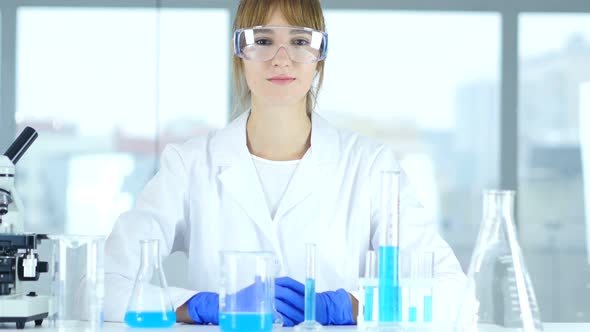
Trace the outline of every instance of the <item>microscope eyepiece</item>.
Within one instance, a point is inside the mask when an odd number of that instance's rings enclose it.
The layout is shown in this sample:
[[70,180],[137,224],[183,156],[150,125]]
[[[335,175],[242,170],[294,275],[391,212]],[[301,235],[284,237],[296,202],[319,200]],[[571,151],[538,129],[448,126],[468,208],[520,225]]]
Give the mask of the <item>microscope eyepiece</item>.
[[4,155],[10,159],[15,165],[30,146],[35,140],[38,136],[38,133],[32,128],[27,126],[16,139],[6,151]]

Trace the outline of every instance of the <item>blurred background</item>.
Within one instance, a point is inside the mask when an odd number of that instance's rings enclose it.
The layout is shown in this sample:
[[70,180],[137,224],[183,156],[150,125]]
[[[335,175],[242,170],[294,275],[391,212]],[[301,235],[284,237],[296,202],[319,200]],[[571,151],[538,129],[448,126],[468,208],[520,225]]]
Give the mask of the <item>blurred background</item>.
[[[517,225],[526,261],[534,285],[544,321],[590,321],[590,2],[586,0],[322,0],[330,41],[324,88],[321,92],[317,111],[337,126],[352,129],[392,145],[421,197],[436,219],[441,233],[453,248],[466,272],[481,219],[481,191],[486,188],[517,189]],[[0,5],[0,151],[4,151],[25,125],[38,129],[40,137],[17,166],[17,186],[26,208],[26,228],[28,232],[108,235],[117,215],[133,206],[136,195],[157,170],[159,154],[167,143],[180,142],[226,125],[232,112],[231,47],[232,20],[238,0],[1,0]],[[175,254],[165,263],[179,272],[169,275],[170,284],[183,285],[186,258]]]

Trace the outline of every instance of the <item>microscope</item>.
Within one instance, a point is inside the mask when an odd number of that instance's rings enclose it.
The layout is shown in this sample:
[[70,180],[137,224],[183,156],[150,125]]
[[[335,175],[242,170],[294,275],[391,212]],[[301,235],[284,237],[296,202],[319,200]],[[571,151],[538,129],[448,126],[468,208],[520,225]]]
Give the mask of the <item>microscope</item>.
[[21,286],[23,281],[38,281],[40,273],[48,272],[48,263],[39,261],[38,255],[35,251],[41,240],[47,239],[47,235],[28,233],[24,233],[23,205],[14,187],[15,165],[38,136],[37,132],[30,127],[26,127],[4,154],[0,156],[0,322],[15,322],[17,329],[23,329],[26,322],[34,321],[36,326],[41,325],[44,318],[48,318],[49,306],[49,297],[38,295],[34,292],[25,293]]

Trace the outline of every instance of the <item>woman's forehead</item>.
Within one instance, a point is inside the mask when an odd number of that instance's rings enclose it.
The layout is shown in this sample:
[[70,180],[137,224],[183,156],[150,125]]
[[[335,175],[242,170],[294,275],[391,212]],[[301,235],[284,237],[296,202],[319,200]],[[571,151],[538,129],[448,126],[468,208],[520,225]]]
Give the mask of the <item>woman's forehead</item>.
[[267,20],[264,24],[264,25],[269,26],[291,26],[291,25],[287,20],[285,16],[278,6],[275,6],[270,12],[270,13]]

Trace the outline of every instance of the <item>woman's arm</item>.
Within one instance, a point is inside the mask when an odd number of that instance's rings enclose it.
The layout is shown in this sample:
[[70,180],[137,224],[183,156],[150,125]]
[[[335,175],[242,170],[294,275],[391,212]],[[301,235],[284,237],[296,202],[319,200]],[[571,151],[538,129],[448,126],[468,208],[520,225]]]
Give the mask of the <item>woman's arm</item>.
[[[126,310],[140,262],[140,248],[139,241],[143,239],[157,239],[160,243],[160,255],[166,257],[174,251],[184,249],[184,235],[186,231],[187,196],[186,189],[188,184],[187,173],[182,155],[179,147],[171,145],[166,148],[162,154],[160,170],[149,182],[139,196],[135,207],[130,211],[123,213],[118,219],[105,244],[105,283],[104,316],[106,321],[122,321]],[[179,307],[189,298],[194,295],[193,291],[169,287],[170,296],[174,306]]]

